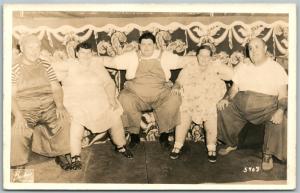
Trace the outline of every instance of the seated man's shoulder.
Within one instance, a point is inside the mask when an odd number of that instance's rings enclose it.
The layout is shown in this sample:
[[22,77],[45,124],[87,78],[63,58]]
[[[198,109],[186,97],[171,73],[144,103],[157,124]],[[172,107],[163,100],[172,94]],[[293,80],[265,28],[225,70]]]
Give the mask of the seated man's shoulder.
[[187,60],[196,61],[197,61],[197,56],[193,55],[186,55],[184,56]]
[[285,71],[283,67],[276,61],[271,58],[267,59],[269,60],[268,63],[270,68],[274,69],[275,70],[281,71]]
[[129,62],[127,61],[137,60],[138,56],[138,53],[134,50],[130,51],[128,51],[123,53],[119,55],[114,56],[113,58],[115,61],[122,62],[127,62],[125,61]]
[[160,53],[162,53],[162,57],[169,57],[178,56],[178,55],[173,53],[172,51],[166,50],[160,50],[156,49],[154,52],[155,55],[159,56]]
[[253,68],[254,65],[249,58],[247,58],[243,61],[242,61],[237,65],[233,67],[233,70],[234,74],[247,74],[248,71]]
[[129,51],[125,52],[118,56],[125,56],[123,57],[130,56],[128,57],[132,56],[130,57],[136,57],[137,56],[137,52],[134,50]]
[[187,66],[187,67],[191,67],[198,66],[198,61],[196,56],[185,56],[185,60],[186,60],[188,65]]

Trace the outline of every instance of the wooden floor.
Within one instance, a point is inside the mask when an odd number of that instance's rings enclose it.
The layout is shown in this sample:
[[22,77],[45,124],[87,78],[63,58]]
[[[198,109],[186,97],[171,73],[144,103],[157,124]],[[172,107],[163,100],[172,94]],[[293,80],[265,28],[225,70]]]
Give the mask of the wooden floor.
[[[275,160],[273,171],[265,172],[261,170],[261,153],[259,149],[239,149],[226,156],[218,156],[217,163],[212,164],[207,161],[204,143],[187,142],[187,147],[185,152],[180,159],[176,160],[169,159],[169,152],[162,149],[158,142],[143,142],[133,151],[134,155],[134,159],[130,160],[123,157],[114,151],[113,145],[109,142],[108,143],[95,145],[84,149],[82,153],[83,167],[81,171],[64,171],[56,165],[54,159],[41,156],[34,154],[31,157],[31,161],[28,167],[34,170],[34,183],[44,182],[74,183],[78,182],[89,183],[116,183],[169,184],[188,184],[211,183],[246,182],[252,181],[263,180],[269,183],[273,181],[285,182],[287,166]],[[249,172],[249,167],[255,168],[255,170]]]

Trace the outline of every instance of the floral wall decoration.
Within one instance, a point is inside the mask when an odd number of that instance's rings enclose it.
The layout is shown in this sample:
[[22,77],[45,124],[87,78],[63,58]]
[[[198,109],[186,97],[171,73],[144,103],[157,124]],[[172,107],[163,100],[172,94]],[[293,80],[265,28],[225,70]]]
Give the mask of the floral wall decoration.
[[[21,36],[27,34],[36,34],[42,42],[43,46],[42,56],[55,62],[75,57],[74,48],[78,43],[87,41],[92,44],[94,54],[100,56],[113,56],[134,50],[138,50],[138,39],[141,34],[146,31],[152,32],[156,38],[156,45],[159,49],[171,51],[176,54],[181,55],[195,55],[197,47],[205,43],[210,43],[214,52],[214,57],[221,59],[227,65],[234,67],[246,59],[245,52],[245,46],[251,38],[258,37],[262,38],[268,45],[268,54],[281,63],[287,71],[288,45],[288,23],[280,20],[271,23],[267,23],[263,21],[257,21],[249,24],[241,21],[235,21],[230,24],[225,24],[221,22],[214,22],[207,25],[197,22],[192,22],[186,26],[177,22],[173,22],[167,25],[162,25],[158,23],[151,23],[145,26],[140,26],[134,23],[130,23],[122,27],[111,24],[99,27],[90,24],[77,28],[67,24],[57,28],[52,28],[45,26],[40,26],[36,28],[30,28],[23,25],[14,26],[13,31],[13,42],[15,47],[13,51],[13,58],[18,57],[19,52],[16,48]],[[143,114],[143,119],[141,126],[145,135],[144,139],[150,141],[154,140],[159,135],[158,128],[152,113]],[[198,125],[192,124],[187,139],[195,141],[203,141],[203,133],[202,128]],[[125,72],[108,69],[120,92],[123,87],[125,79]],[[175,81],[176,75],[171,77]]]

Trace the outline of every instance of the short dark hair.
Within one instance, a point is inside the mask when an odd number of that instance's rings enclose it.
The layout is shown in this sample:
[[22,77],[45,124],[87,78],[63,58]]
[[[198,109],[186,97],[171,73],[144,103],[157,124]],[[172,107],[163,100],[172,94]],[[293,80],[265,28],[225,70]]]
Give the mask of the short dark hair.
[[205,49],[210,51],[210,56],[214,55],[213,54],[213,52],[211,46],[210,46],[206,44],[202,45],[196,50],[196,55],[198,55],[199,54],[201,50]]
[[83,43],[79,43],[75,48],[75,52],[78,52],[80,48],[87,49],[93,50],[92,49],[92,47],[90,43],[86,42],[81,42]]
[[151,39],[155,45],[156,41],[156,39],[154,35],[153,34],[149,32],[146,32],[142,34],[139,38],[139,42],[140,44],[142,40],[145,39]]

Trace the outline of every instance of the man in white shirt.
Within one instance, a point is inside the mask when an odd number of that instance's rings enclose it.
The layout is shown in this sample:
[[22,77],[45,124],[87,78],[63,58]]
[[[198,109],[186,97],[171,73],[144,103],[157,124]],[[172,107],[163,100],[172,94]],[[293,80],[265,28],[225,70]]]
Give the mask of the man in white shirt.
[[273,163],[272,156],[276,156],[278,159],[282,160],[286,159],[286,118],[285,114],[287,107],[287,93],[288,77],[284,69],[276,62],[266,55],[267,47],[264,41],[258,38],[255,38],[250,41],[248,46],[250,58],[253,63],[244,63],[238,68],[233,77],[233,84],[228,96],[221,100],[217,106],[219,110],[218,117],[218,138],[227,144],[227,148],[220,149],[219,154],[221,155],[225,155],[232,151],[237,149],[238,139],[239,133],[248,121],[254,124],[265,124],[265,132],[263,150],[262,170],[269,170],[273,168]]

